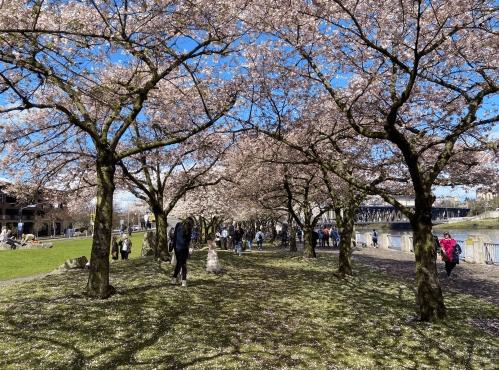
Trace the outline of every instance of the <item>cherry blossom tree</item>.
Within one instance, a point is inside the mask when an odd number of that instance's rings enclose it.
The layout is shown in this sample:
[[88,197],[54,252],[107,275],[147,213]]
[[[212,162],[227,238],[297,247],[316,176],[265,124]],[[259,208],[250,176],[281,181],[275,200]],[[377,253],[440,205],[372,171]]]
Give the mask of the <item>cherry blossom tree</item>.
[[[159,2],[151,0],[113,2],[51,1],[7,1],[2,2],[0,25],[3,41],[0,54],[3,99],[1,135],[3,139],[4,170],[12,170],[19,159],[28,164],[31,178],[50,180],[57,173],[59,178],[73,178],[75,173],[95,172],[97,187],[96,219],[87,292],[91,296],[107,297],[109,293],[109,254],[116,166],[125,158],[163,146],[177,145],[217,123],[235,104],[238,86],[235,76],[228,72],[234,43],[241,35],[238,15],[245,3],[237,1],[226,4],[210,1],[177,1]],[[135,135],[134,124],[142,134],[140,138]]]
[[[336,158],[329,158],[313,148],[303,150],[307,157],[364,191],[379,195],[402,212],[409,220],[413,229],[419,306],[422,320],[431,321],[446,319],[446,310],[434,262],[434,249],[431,234],[431,208],[435,199],[431,188],[440,183],[458,183],[461,176],[450,170],[458,168],[471,174],[479,163],[477,154],[494,146],[488,134],[499,118],[493,102],[499,91],[497,70],[498,60],[497,4],[492,1],[363,1],[333,0],[329,1],[290,1],[285,8],[279,4],[266,2],[254,11],[255,20],[272,36],[266,55],[297,85],[303,80],[308,92],[325,95],[324,103],[336,106],[337,114],[360,136],[371,140],[370,178],[355,177]],[[401,188],[415,196],[415,210],[411,211],[393,197]],[[336,133],[332,131],[327,137],[333,146],[336,141]]]
[[[206,187],[218,184],[224,179],[223,173],[217,170],[216,165],[224,153],[225,144],[223,135],[216,134],[206,135],[196,140],[189,140],[181,146],[167,151],[166,148],[158,148],[151,152],[146,152],[130,158],[125,162],[120,162],[121,169],[126,188],[138,198],[147,203],[154,214],[156,219],[157,243],[155,250],[155,257],[167,261],[170,257],[167,246],[167,217],[178,201],[188,192],[200,187]],[[138,131],[136,136],[141,137]]]

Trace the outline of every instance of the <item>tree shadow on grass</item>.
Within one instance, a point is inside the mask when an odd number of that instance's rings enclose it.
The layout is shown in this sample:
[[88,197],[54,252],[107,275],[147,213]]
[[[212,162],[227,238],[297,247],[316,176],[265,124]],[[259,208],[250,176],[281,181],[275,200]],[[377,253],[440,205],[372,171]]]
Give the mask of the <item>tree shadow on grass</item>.
[[[238,258],[220,252],[219,257],[228,274],[217,276],[205,273],[206,255],[194,253],[188,264],[188,289],[167,285],[169,272],[159,271],[153,262],[139,260],[112,271],[118,294],[107,300],[76,299],[69,296],[86,282],[86,275],[63,276],[44,279],[37,284],[28,282],[22,284],[23,293],[1,298],[0,309],[0,354],[8,350],[8,366],[15,368],[42,368],[65,369],[90,367],[100,369],[129,368],[198,368],[325,368],[438,368],[450,363],[463,364],[472,357],[471,366],[488,369],[485,353],[491,354],[490,336],[468,325],[457,328],[453,325],[420,323],[414,321],[414,305],[412,288],[409,282],[404,287],[388,274],[354,265],[356,277],[347,281],[331,277],[337,266],[337,258],[333,256],[311,262],[288,258],[289,253],[270,253]],[[469,304],[467,297],[455,301],[455,311]],[[479,313],[484,307],[468,308],[467,314]],[[472,344],[465,338],[472,338],[477,344]],[[5,307],[6,302],[15,306]]]

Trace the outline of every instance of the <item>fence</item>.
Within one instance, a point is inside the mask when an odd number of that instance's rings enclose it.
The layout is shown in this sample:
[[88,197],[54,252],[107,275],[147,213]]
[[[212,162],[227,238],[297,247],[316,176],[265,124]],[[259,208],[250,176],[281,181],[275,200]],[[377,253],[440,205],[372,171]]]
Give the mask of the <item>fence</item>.
[[401,250],[402,242],[402,236],[400,235],[387,235],[388,243],[388,248],[396,249],[397,250]]
[[484,243],[485,251],[485,262],[491,264],[499,264],[499,244],[489,243]]

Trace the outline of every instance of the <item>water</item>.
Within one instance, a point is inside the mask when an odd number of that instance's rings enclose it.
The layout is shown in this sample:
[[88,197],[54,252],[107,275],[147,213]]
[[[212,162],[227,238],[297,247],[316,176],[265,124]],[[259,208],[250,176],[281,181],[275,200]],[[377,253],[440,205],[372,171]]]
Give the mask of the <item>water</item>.
[[[468,234],[485,234],[490,236],[491,242],[495,244],[499,244],[499,229],[450,229],[449,232],[452,238],[459,242],[461,245],[467,239]],[[392,236],[390,239],[392,248],[396,249],[400,249],[401,245],[401,235],[408,235],[412,238],[412,230],[382,230],[377,232],[381,234],[387,234]],[[442,239],[444,230],[440,230],[433,233],[440,239]],[[357,233],[360,233],[360,241],[364,243],[364,231],[357,231]]]

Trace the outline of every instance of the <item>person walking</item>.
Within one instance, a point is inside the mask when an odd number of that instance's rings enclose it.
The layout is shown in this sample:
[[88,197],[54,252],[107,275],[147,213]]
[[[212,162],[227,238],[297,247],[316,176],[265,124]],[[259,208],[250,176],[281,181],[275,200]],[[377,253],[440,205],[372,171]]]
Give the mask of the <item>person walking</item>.
[[256,233],[255,237],[257,242],[257,246],[258,250],[262,251],[263,250],[263,246],[264,234],[261,229]]
[[303,231],[300,228],[298,229],[296,234],[299,240],[300,245],[302,242]]
[[247,244],[250,252],[251,250],[252,252],[252,241],[254,237],[254,235],[253,231],[250,226],[247,231],[246,234]]
[[333,247],[337,248],[339,244],[339,242],[340,236],[338,231],[336,227],[331,231],[331,235]]
[[122,224],[120,231],[120,236],[121,238],[124,233],[126,228],[124,224]]
[[217,233],[216,231],[215,238],[215,243],[217,247],[217,248],[221,248],[221,234],[219,230]]
[[372,241],[374,248],[378,248],[378,238],[379,236],[378,231],[377,233],[375,229],[373,229],[373,232],[371,234]]
[[326,227],[323,231],[323,240],[324,246],[330,247],[329,242],[329,237],[330,239],[329,231]]
[[449,232],[444,232],[444,239],[440,240],[442,259],[445,263],[445,269],[447,273],[447,277],[451,277],[451,273],[454,268],[459,262],[459,255],[453,251],[456,245],[456,241],[452,238]]
[[131,236],[133,231],[132,226],[130,223],[128,226],[128,231],[127,229],[129,237]]
[[235,247],[235,239],[236,223],[235,221],[229,226],[228,231],[228,248],[231,249]]
[[221,234],[222,238],[223,245],[222,250],[227,250],[228,248],[228,244],[227,246],[228,240],[228,232],[226,228],[224,227],[223,226]]
[[117,237],[118,236],[114,235],[112,237],[112,246],[111,251],[112,255],[112,259],[116,261],[117,259],[118,261],[119,253],[119,246],[117,241]]
[[242,254],[242,239],[244,235],[244,233],[241,227],[237,226],[235,229],[234,234],[234,253],[236,256],[237,252],[237,247],[239,247],[239,256],[243,255]]
[[431,232],[434,240],[435,252],[435,261],[437,258],[438,253],[439,255],[440,246],[441,248],[440,243],[438,237],[435,235],[434,234],[433,229]]
[[175,250],[176,263],[172,280],[171,284],[176,285],[179,272],[182,270],[182,287],[187,287],[187,283],[186,279],[187,275],[187,267],[186,265],[189,252],[189,246],[194,228],[194,220],[192,217],[188,217],[182,221],[176,224],[174,231],[173,242],[175,246],[174,252]]
[[323,234],[321,229],[320,228],[317,232],[319,241],[319,247],[323,247]]

